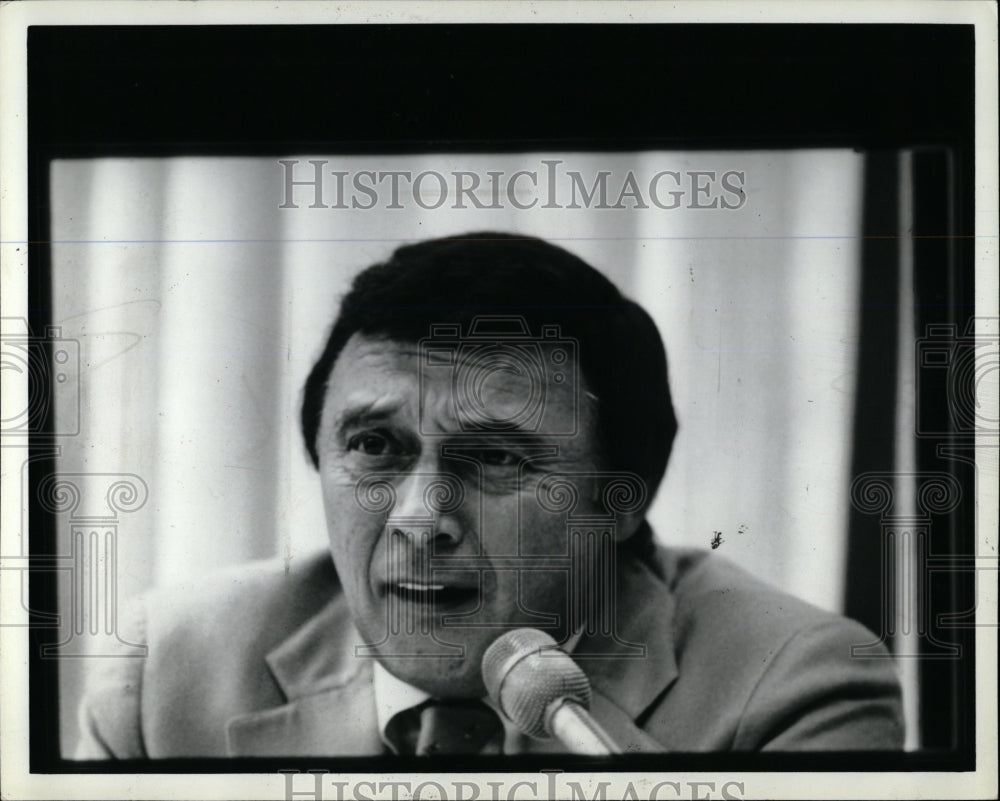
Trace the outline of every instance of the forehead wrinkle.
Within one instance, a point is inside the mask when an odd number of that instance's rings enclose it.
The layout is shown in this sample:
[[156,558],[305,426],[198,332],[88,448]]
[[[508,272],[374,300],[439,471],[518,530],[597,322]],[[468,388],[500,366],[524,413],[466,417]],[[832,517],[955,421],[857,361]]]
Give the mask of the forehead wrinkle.
[[450,393],[450,387],[443,393],[439,388],[429,384],[425,389],[424,396],[422,400],[422,422],[430,428],[441,434],[449,434],[460,430],[461,426],[455,412]]
[[[462,430],[454,402],[454,372],[433,370],[431,381],[421,381],[419,366],[420,349],[417,343],[355,334],[347,343],[332,372],[328,400],[334,400],[333,430],[340,430],[350,419],[388,417],[401,411],[422,418],[421,427],[427,433],[446,435]],[[491,405],[499,419],[505,419],[512,404],[520,409],[526,399],[525,392],[528,388],[523,376],[501,376],[487,381],[482,398],[488,414]],[[543,403],[562,408],[576,408],[577,415],[592,410],[597,400],[587,389],[582,375],[578,373],[576,380],[557,386],[547,381],[543,388]],[[463,353],[456,368],[476,363],[474,353]],[[423,397],[419,397],[422,383]]]
[[[582,400],[584,393],[596,402],[597,397],[588,391],[578,360],[572,359],[568,366],[575,372],[575,380],[560,384],[556,384],[543,375],[542,392],[546,403],[570,406]],[[489,380],[485,387],[487,395],[498,399],[508,395],[521,403],[525,398],[526,391],[530,385],[530,379],[523,373],[516,373],[510,370],[499,370],[494,380]],[[474,369],[482,357],[477,351],[465,352],[459,351],[455,370],[467,369],[471,365]]]
[[349,369],[356,370],[396,373],[405,375],[416,374],[416,361],[418,354],[415,346],[386,339],[374,339],[356,333],[348,340],[334,364],[332,372]]
[[373,418],[388,418],[398,413],[406,407],[408,400],[405,396],[393,395],[388,395],[372,398],[362,393],[354,393],[346,398],[346,405],[336,415],[333,422],[335,429],[340,429],[355,421]]
[[407,359],[400,359],[400,350],[381,340],[372,340],[356,334],[346,344],[334,364],[327,383],[325,408],[334,405],[334,422],[341,425],[347,413],[386,414],[407,404],[412,393],[401,391],[401,383],[408,385],[410,379],[415,379],[415,371]]
[[[510,411],[520,411],[528,401],[530,388],[527,384],[516,380],[511,381],[496,380],[488,382],[482,389],[483,412],[498,419],[507,419]],[[564,409],[568,412],[579,406],[579,393],[576,388],[569,386],[555,386],[551,384],[542,384],[541,395],[537,397],[538,402],[551,409]],[[495,412],[492,416],[489,411]]]

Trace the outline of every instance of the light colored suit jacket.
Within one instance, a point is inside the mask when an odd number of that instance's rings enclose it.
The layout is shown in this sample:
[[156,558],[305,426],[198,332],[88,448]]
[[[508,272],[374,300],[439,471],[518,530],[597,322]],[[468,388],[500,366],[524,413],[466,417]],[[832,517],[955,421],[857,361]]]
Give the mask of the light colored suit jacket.
[[[816,750],[899,749],[903,738],[899,683],[891,658],[851,658],[850,646],[869,644],[877,638],[858,623],[820,610],[764,584],[715,553],[660,548],[657,572],[631,557],[619,561],[617,620],[621,640],[646,646],[644,658],[578,660],[593,684],[592,714],[627,751]],[[90,679],[80,710],[81,739],[77,759],[121,758],[375,755],[384,753],[376,722],[371,660],[353,658],[354,630],[329,555],[321,554],[286,570],[281,563],[261,563],[224,573],[198,588],[170,588],[148,595],[141,620],[128,629],[128,639],[142,638],[149,648],[148,658],[103,659]],[[577,650],[593,651],[583,639]]]

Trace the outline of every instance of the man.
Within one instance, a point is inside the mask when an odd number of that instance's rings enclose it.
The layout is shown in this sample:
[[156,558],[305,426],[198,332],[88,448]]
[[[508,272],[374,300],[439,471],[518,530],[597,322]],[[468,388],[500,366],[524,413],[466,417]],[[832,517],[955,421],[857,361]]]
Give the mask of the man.
[[862,626],[777,592],[716,555],[658,547],[643,516],[664,474],[676,427],[662,342],[650,317],[586,262],[544,241],[491,232],[408,245],[357,276],[305,388],[301,422],[308,452],[319,473],[328,526],[330,552],[290,570],[262,565],[229,573],[199,592],[174,589],[150,595],[140,627],[150,651],[147,660],[116,660],[92,683],[81,710],[81,758],[122,757],[510,753],[566,750],[560,741],[527,736],[486,695],[481,669],[485,650],[507,630],[531,627],[549,632],[590,679],[593,717],[623,751],[896,749],[902,741],[899,689],[891,659],[851,659],[850,646],[874,639]]

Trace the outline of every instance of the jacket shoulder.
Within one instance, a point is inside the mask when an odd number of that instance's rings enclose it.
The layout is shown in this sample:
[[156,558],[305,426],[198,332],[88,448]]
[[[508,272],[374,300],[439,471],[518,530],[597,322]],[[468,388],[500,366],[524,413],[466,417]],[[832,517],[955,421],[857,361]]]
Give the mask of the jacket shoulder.
[[168,643],[204,644],[210,647],[221,646],[269,650],[326,605],[339,591],[339,584],[329,555],[324,552],[287,563],[277,560],[257,561],[220,570],[205,576],[171,583],[152,591],[143,600],[149,637],[164,646]]
[[659,555],[665,576],[676,602],[675,635],[681,641],[697,634],[707,626],[715,636],[727,634],[746,644],[782,641],[793,631],[838,620],[848,623],[847,619],[795,597],[760,579],[726,558],[711,552],[692,549],[674,549],[660,548]]
[[710,552],[660,549],[660,564],[676,603],[673,630],[679,677],[654,717],[667,713],[675,721],[685,718],[698,723],[700,733],[695,750],[816,749],[899,748],[903,742],[899,683],[893,661],[885,648],[877,649],[874,658],[856,659],[851,646],[871,645],[878,638],[857,622],[805,602],[762,581],[726,559]]
[[279,561],[254,562],[155,588],[134,604],[124,627],[133,643],[138,637],[148,650],[145,659],[106,659],[90,673],[80,711],[81,742],[77,758],[133,757],[183,755],[226,755],[225,724],[231,717],[285,701],[264,657],[339,595],[339,584],[329,556],[326,552],[286,564]]

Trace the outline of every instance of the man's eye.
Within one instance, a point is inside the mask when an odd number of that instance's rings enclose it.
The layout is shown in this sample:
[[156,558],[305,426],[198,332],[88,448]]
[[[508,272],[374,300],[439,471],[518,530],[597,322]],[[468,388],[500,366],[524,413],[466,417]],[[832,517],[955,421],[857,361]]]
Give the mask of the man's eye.
[[347,445],[348,450],[358,451],[366,455],[373,456],[379,456],[398,452],[398,448],[394,448],[394,443],[388,436],[375,432],[366,432],[350,438]]
[[517,466],[520,461],[519,457],[512,452],[500,449],[485,449],[477,454],[478,459],[485,465],[499,467],[512,467]]

